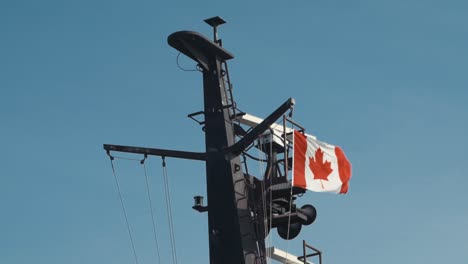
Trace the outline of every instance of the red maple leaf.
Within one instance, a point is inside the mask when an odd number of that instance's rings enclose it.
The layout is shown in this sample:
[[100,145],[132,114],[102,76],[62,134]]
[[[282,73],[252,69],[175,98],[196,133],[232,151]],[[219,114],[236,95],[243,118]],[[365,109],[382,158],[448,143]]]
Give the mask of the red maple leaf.
[[314,179],[318,179],[328,181],[328,177],[333,170],[331,167],[331,162],[329,161],[325,161],[324,163],[323,156],[324,152],[322,151],[320,147],[319,147],[315,153],[315,159],[313,158],[309,158],[309,166],[312,171],[314,175]]

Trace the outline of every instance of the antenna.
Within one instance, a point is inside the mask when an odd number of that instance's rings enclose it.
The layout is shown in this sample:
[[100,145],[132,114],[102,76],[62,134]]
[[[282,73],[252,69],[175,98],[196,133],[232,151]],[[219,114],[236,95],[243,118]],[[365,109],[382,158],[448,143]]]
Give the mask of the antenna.
[[221,18],[222,17],[216,16],[204,20],[204,22],[213,27],[213,36],[214,42],[220,45],[221,47],[221,42],[218,38],[217,28],[218,26],[226,23],[226,21]]

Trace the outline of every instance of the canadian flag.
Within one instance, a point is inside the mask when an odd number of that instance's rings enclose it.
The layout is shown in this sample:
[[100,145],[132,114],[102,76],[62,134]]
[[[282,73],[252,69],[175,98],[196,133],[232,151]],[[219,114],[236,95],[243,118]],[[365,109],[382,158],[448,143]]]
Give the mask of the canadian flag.
[[293,157],[293,186],[299,187],[317,192],[347,193],[349,185],[348,183],[351,178],[351,165],[340,147],[331,145],[317,140],[314,136],[303,134],[295,130],[293,138],[293,148],[294,152]]

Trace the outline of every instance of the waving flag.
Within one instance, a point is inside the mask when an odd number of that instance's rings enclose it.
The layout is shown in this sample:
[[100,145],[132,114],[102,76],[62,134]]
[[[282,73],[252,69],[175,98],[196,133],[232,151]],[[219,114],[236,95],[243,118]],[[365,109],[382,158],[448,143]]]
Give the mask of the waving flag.
[[351,178],[351,165],[341,148],[319,141],[313,136],[294,131],[294,141],[293,146],[294,150],[293,163],[293,186],[299,187],[317,192],[347,193],[349,184],[348,183]]

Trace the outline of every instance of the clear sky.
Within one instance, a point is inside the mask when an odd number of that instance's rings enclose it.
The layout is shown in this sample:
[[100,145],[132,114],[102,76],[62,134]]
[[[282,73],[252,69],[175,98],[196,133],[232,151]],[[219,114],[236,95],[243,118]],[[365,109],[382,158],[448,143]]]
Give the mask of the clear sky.
[[[301,198],[299,204],[313,203],[318,211],[317,222],[303,230],[297,239],[287,245],[276,234],[272,237],[273,245],[298,254],[302,238],[323,251],[325,263],[393,264],[398,263],[466,263],[468,259],[468,138],[468,2],[459,0],[327,1],[136,1],[104,0],[60,1],[4,0],[0,2],[0,173],[0,264],[134,263],[108,157],[102,149],[104,143],[204,151],[203,133],[198,125],[186,118],[187,114],[202,109],[201,73],[180,71],[176,64],[177,52],[167,45],[167,36],[174,31],[191,29],[211,36],[210,28],[201,21],[217,14],[229,22],[219,29],[224,46],[236,56],[229,65],[239,108],[263,118],[290,97],[296,98],[295,119],[322,140],[342,147],[354,166],[349,194],[343,196],[311,193]],[[207,217],[192,210],[192,195],[205,194],[204,165],[200,162],[169,159],[168,163],[179,263],[208,263]],[[137,162],[117,160],[116,164],[140,263],[156,263],[143,169]],[[151,190],[155,201],[163,263],[170,263],[170,246],[164,204],[160,158],[151,158],[148,162]],[[180,62],[187,69],[196,65],[182,56]]]

